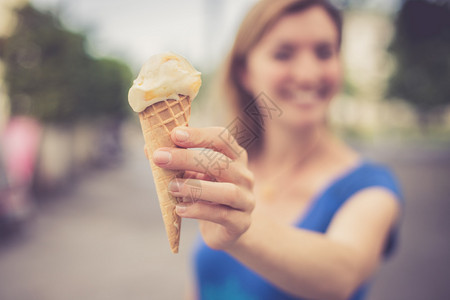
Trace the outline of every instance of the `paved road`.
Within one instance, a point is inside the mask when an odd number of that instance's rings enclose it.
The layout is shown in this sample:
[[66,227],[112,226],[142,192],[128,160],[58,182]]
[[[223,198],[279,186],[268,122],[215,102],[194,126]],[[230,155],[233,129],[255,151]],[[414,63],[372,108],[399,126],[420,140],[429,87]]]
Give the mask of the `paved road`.
[[[158,205],[155,199],[150,169],[139,144],[134,143],[128,153],[130,158],[119,167],[94,171],[72,184],[71,188],[45,202],[22,235],[13,242],[0,248],[0,300],[77,300],[81,299],[98,300],[182,299],[184,290],[189,277],[189,255],[196,236],[196,225],[194,221],[183,222],[180,255],[171,255],[164,231]],[[403,185],[408,204],[401,233],[401,243],[398,251],[391,261],[380,268],[370,299],[397,300],[450,299],[450,289],[448,282],[450,275],[450,241],[448,231],[450,220],[447,215],[450,210],[450,184],[450,150],[418,148],[399,146],[366,151],[368,156],[390,163]]]

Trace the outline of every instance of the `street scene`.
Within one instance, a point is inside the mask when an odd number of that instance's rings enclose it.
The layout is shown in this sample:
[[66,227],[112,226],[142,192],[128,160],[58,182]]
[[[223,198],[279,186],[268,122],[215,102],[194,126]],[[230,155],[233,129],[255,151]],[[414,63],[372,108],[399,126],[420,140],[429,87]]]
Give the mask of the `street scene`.
[[[405,199],[401,217],[398,244],[392,257],[381,262],[373,278],[368,300],[397,300],[450,299],[450,240],[449,236],[450,220],[450,91],[448,81],[450,77],[450,34],[450,7],[446,1],[418,0],[330,0],[342,13],[343,23],[332,17],[338,38],[321,52],[323,41],[311,53],[319,72],[292,64],[298,60],[271,65],[262,69],[266,84],[251,89],[252,100],[246,94],[238,112],[249,117],[244,119],[230,109],[237,89],[248,94],[249,90],[241,75],[259,42],[248,49],[247,57],[238,58],[239,68],[225,80],[223,65],[233,45],[247,43],[255,21],[242,43],[234,43],[242,20],[257,1],[193,0],[150,1],[86,0],[1,0],[0,5],[0,300],[105,300],[184,299],[192,290],[194,280],[191,271],[192,255],[199,237],[197,221],[183,219],[178,254],[173,254],[165,231],[151,169],[144,150],[144,140],[137,111],[129,104],[129,91],[146,60],[156,53],[178,53],[201,73],[201,87],[190,108],[190,127],[222,126],[228,128],[217,136],[223,141],[230,141],[231,135],[246,149],[267,137],[268,119],[283,118],[290,113],[299,112],[290,122],[297,132],[279,126],[274,137],[293,132],[292,140],[301,139],[303,132],[320,125],[320,129],[330,129],[366,158],[390,167],[398,179]],[[218,171],[228,167],[230,162],[206,147],[201,149],[198,164],[207,174],[213,162]],[[307,108],[324,107],[307,125]],[[305,147],[296,148],[274,142],[282,150],[289,149],[295,158]],[[224,81],[237,81],[234,93]],[[200,186],[189,195],[194,199],[202,192]],[[301,37],[300,29],[289,31],[292,37]],[[267,61],[274,61],[285,56],[268,55]],[[303,71],[312,81],[297,78]],[[280,166],[277,159],[267,173]],[[332,69],[324,66],[334,60]],[[271,26],[282,24],[274,19]]]

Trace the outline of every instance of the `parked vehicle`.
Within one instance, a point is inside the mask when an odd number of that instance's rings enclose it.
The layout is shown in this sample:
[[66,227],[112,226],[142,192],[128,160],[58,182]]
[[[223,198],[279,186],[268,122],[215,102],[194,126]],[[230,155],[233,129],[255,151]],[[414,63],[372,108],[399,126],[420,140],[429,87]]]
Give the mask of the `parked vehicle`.
[[3,131],[0,134],[0,224],[1,230],[8,230],[17,226],[26,221],[31,214],[34,204],[31,191],[37,156],[40,142],[41,128],[40,124],[33,119],[26,117],[15,117],[10,120]]

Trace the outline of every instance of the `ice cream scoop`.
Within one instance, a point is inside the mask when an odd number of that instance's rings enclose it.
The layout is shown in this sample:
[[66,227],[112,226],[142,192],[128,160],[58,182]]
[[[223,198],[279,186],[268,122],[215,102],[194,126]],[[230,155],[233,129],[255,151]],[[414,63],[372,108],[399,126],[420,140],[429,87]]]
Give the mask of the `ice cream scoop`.
[[195,98],[201,85],[201,73],[196,70],[186,59],[178,55],[171,53],[163,53],[151,56],[144,64],[138,76],[134,81],[132,86],[129,91],[128,98],[130,105],[135,112],[140,112],[152,104],[168,99],[180,100],[180,95],[189,96],[190,100]]

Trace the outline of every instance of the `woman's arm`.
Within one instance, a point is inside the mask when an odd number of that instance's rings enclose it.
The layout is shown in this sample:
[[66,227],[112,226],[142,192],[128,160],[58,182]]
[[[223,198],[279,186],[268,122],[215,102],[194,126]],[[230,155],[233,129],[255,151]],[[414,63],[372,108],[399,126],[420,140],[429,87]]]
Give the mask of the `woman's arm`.
[[354,196],[336,215],[326,234],[322,234],[299,229],[272,221],[267,217],[260,214],[254,214],[251,226],[232,247],[226,250],[233,256],[285,291],[297,296],[315,299],[348,299],[358,286],[374,272],[381,254],[388,232],[398,213],[398,206],[396,201],[390,193],[378,188],[372,188],[361,192]]
[[[229,133],[220,128],[183,128],[188,135],[178,135],[176,130],[171,135],[177,145],[187,148],[209,147],[216,151],[207,154],[212,154],[223,164],[206,169],[205,163],[208,156],[202,157],[200,151],[175,148],[161,149],[170,153],[170,160],[158,161],[158,155],[154,155],[154,162],[161,167],[171,169],[188,170],[191,175],[196,174],[192,179],[177,180],[170,187],[171,192],[178,197],[184,197],[187,202],[177,206],[177,213],[182,217],[199,219],[203,240],[212,248],[224,250],[283,290],[294,295],[310,298],[331,299],[346,299],[375,269],[389,230],[397,216],[399,208],[392,194],[380,188],[370,188],[356,194],[340,209],[332,221],[326,234],[321,234],[296,228],[276,222],[256,211],[252,214],[254,203],[252,174],[247,168],[246,152],[237,144]],[[201,193],[197,193],[198,199],[192,199],[192,188],[200,188]]]

